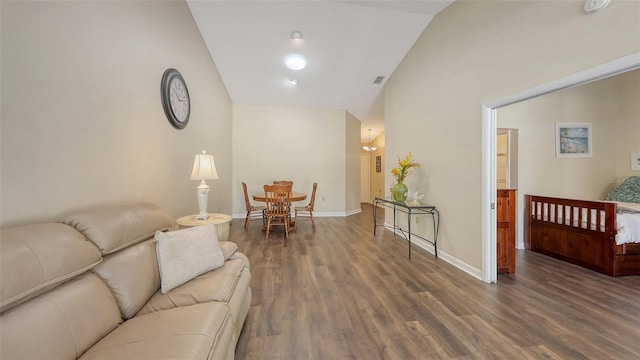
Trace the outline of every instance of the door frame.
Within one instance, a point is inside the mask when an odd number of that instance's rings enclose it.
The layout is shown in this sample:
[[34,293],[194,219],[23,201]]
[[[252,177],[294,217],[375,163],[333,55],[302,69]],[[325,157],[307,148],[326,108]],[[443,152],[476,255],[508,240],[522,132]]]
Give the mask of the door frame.
[[494,284],[497,280],[496,245],[496,214],[495,210],[496,196],[496,148],[497,126],[497,112],[498,108],[556,91],[594,81],[640,68],[640,51],[632,54],[573,74],[520,92],[486,102],[482,104],[482,250],[482,281]]

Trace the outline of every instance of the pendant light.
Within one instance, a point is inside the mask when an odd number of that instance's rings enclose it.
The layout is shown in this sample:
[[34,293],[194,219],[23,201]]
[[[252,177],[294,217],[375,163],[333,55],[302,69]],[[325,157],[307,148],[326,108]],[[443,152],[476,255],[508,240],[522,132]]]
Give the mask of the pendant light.
[[368,146],[363,146],[363,149],[368,152],[374,151],[377,150],[377,147],[373,146],[371,146],[371,130],[373,129],[368,129],[369,133],[369,142]]

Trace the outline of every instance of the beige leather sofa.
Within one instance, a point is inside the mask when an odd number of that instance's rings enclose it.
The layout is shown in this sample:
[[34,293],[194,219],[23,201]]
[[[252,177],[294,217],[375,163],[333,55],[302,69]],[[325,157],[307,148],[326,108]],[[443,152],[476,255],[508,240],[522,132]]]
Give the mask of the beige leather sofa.
[[219,242],[225,259],[223,266],[197,277],[165,294],[160,293],[160,280],[154,235],[156,230],[167,230],[173,227],[173,219],[164,211],[148,202],[130,205],[103,208],[80,212],[68,216],[63,223],[43,223],[4,229],[0,232],[0,359],[92,359],[96,358],[117,359],[150,358],[177,359],[233,359],[236,344],[251,302],[249,261],[232,242]]

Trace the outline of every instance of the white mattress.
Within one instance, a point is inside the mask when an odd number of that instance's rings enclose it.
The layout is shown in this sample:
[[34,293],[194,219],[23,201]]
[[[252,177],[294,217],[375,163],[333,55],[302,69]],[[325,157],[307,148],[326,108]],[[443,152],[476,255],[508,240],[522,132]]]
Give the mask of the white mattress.
[[640,242],[640,204],[632,203],[623,203],[617,202],[617,229],[616,242],[618,245],[628,243]]

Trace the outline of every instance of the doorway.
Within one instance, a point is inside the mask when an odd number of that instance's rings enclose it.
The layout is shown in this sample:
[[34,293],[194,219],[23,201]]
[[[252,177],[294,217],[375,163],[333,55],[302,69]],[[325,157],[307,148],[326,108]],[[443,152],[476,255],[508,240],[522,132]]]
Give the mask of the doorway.
[[559,90],[601,79],[628,71],[640,68],[640,52],[638,52],[609,62],[535,87],[509,96],[482,104],[482,151],[483,165],[482,176],[483,180],[482,201],[483,205],[482,212],[482,281],[493,283],[497,281],[496,240],[496,214],[495,210],[497,183],[497,110],[501,107]]
[[360,159],[360,173],[361,182],[360,190],[361,188],[360,201],[362,203],[371,203],[370,194],[370,176],[371,178],[370,169],[370,154],[360,154],[361,161]]

